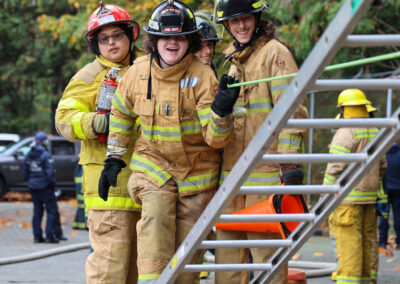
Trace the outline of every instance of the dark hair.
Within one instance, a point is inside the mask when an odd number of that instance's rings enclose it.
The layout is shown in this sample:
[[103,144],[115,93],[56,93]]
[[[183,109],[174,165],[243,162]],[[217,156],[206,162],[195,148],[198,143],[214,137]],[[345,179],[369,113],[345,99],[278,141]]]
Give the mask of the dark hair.
[[[143,47],[144,51],[148,54],[150,54],[157,51],[157,41],[160,37],[160,36],[147,33],[144,38]],[[198,32],[193,34],[185,35],[187,38],[189,42],[189,52],[191,53],[195,53],[201,50],[202,46],[201,36]]]
[[272,39],[277,39],[277,36],[276,27],[272,21],[268,20],[260,20],[258,23],[257,27],[259,31],[260,35],[266,38],[266,42],[267,42]]
[[[100,28],[99,30],[95,31],[88,41],[88,50],[94,54],[98,56],[99,55],[101,55],[100,49],[99,49],[97,37],[101,30]],[[116,24],[114,25],[120,28],[120,29],[124,31],[127,36],[129,40],[129,44],[131,45],[132,44],[133,34],[132,28],[130,25],[122,24]],[[136,60],[136,53],[138,50],[136,46],[130,52],[130,66],[134,60],[135,58]],[[131,49],[130,47],[129,50]]]

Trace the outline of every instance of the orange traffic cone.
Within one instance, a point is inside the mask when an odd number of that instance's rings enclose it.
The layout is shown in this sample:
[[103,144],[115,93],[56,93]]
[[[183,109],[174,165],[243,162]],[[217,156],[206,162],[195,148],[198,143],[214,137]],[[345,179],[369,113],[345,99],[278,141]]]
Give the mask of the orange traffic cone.
[[[293,214],[306,213],[309,211],[303,195],[278,195],[272,194],[268,200],[261,202],[249,207],[236,212],[233,214]],[[216,223],[216,228],[222,230],[248,231],[261,232],[269,232],[280,233],[284,239],[288,237],[292,231],[296,228],[299,222],[255,222],[253,223]]]

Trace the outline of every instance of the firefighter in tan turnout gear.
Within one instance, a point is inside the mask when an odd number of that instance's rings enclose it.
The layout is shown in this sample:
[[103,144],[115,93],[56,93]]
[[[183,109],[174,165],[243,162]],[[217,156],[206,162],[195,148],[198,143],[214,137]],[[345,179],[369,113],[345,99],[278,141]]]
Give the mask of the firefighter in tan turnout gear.
[[[267,10],[267,5],[264,1],[252,0],[221,0],[218,4],[216,10],[216,22],[224,25],[235,41],[225,49],[224,53],[231,64],[229,75],[241,81],[247,81],[283,75],[296,72],[298,70],[293,56],[284,44],[278,41],[275,35],[275,26],[269,21],[261,20],[261,14]],[[290,79],[283,79],[270,82],[245,86],[241,88],[239,97],[234,107],[234,137],[232,142],[224,148],[221,178],[221,183],[227,176],[260,127],[290,83]],[[243,185],[281,185],[281,172],[284,176],[292,170],[299,170],[299,165],[290,165],[268,164],[263,163],[257,166]],[[284,129],[270,148],[267,153],[301,153],[305,131],[297,129]],[[216,250],[216,260],[217,264],[228,263],[248,263],[249,249],[225,248]],[[221,240],[244,239],[272,239],[281,238],[280,233],[265,233],[217,230],[217,239]],[[224,213],[229,214],[263,201],[269,197],[265,195],[250,195],[248,196],[237,196]],[[242,284],[249,283],[249,272],[216,272],[216,283]],[[265,263],[276,249],[270,248],[252,248],[251,253],[253,257],[254,263]],[[277,283],[288,283],[286,266],[272,282]],[[293,118],[308,118],[308,113],[304,105],[301,105],[295,113]],[[291,184],[301,184],[303,179],[291,180]]]
[[[144,48],[148,55],[137,59],[120,83],[113,100],[106,164],[102,173],[104,178],[115,178],[121,165],[119,157],[126,153],[136,119],[140,119],[140,135],[135,146],[135,151],[129,164],[132,174],[128,184],[128,191],[135,201],[142,205],[142,215],[137,227],[138,231],[138,257],[139,283],[155,283],[177,249],[201,214],[217,189],[220,163],[220,156],[216,149],[223,147],[232,139],[232,109],[239,92],[239,88],[227,89],[227,83],[233,79],[225,75],[216,94],[218,83],[210,66],[194,55],[201,47],[201,40],[192,10],[180,1],[163,1],[153,11],[145,31]],[[182,273],[175,283],[199,283],[198,274]],[[192,259],[192,263],[201,263],[203,255],[200,250]],[[215,112],[221,109],[226,110],[226,115],[219,116]],[[99,191],[104,187],[100,182]]]
[[[98,140],[101,134],[107,134],[108,128],[108,114],[96,112],[96,107],[99,103],[100,97],[104,95],[103,88],[107,88],[105,75],[113,68],[118,68],[117,75],[122,77],[136,57],[134,43],[139,34],[139,27],[126,10],[116,5],[102,5],[94,11],[88,21],[86,37],[90,49],[96,56],[95,60],[81,69],[71,80],[60,101],[56,113],[56,126],[58,133],[71,141],[81,140],[81,150],[79,163],[83,165],[83,186],[85,205],[89,211],[88,222],[90,244],[94,250],[88,257],[86,263],[86,275],[87,283],[137,283],[137,277],[136,224],[140,217],[140,206],[132,201],[127,191],[127,185],[130,174],[130,169],[123,169],[118,178],[117,185],[110,188],[109,192],[98,193],[98,185],[101,172],[104,166],[107,144]],[[127,146],[126,154],[121,158],[129,163],[135,140],[135,132],[131,132],[131,143]]]
[[[329,225],[333,230],[336,246],[338,260],[338,264],[336,276],[337,282],[342,284],[349,283],[368,283],[371,279],[371,259],[373,236],[376,232],[376,203],[379,187],[380,178],[382,177],[386,169],[386,160],[384,155],[381,160],[373,167],[355,187],[344,200],[332,213],[329,217]],[[329,147],[329,152],[333,154],[344,154],[361,152],[368,142],[372,140],[379,131],[375,128],[339,128],[336,132]],[[347,119],[356,118],[368,118],[369,114],[367,110],[367,105],[371,104],[366,98],[365,94],[361,90],[355,89],[346,89],[339,94],[338,101],[338,106],[341,110],[341,118]],[[328,163],[324,178],[324,185],[333,185],[347,166],[347,163],[336,162],[334,163]]]

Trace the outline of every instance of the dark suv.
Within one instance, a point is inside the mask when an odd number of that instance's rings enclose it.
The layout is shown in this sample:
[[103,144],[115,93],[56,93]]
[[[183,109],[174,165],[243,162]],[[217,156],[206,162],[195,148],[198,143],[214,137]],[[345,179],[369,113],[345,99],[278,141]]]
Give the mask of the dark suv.
[[[0,152],[0,196],[3,196],[8,190],[15,191],[28,191],[27,184],[22,175],[21,170],[25,157],[29,151],[34,142],[34,137],[28,137],[16,143],[9,146],[4,150]],[[54,160],[54,164],[56,181],[56,188],[62,190],[74,191],[74,168],[79,159],[78,154],[79,154],[80,146],[79,142],[75,143],[70,142],[64,138],[59,136],[48,136],[49,144],[49,150]]]

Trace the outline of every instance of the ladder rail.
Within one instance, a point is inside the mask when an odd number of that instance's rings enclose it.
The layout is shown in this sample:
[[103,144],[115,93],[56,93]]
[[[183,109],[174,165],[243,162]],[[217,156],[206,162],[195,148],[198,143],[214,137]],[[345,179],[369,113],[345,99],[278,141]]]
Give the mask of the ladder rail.
[[385,45],[386,46],[400,46],[400,35],[396,34],[387,34],[381,35],[383,34],[369,35],[358,35],[354,34],[352,35],[348,35],[345,42],[344,43],[344,47],[357,47],[361,46],[368,47],[377,47]]
[[341,90],[351,88],[357,88],[365,90],[370,90],[395,89],[400,89],[400,79],[389,78],[391,79],[323,79],[317,80],[312,88],[312,91],[320,91],[318,92],[324,91]]
[[[181,245],[160,276],[157,283],[172,283],[185,268],[185,264],[189,262],[195,251],[199,246],[221,214],[239,191],[241,186],[256,166],[258,161],[272,144],[291,116],[304,99],[306,95],[322,72],[325,67],[332,59],[341,46],[346,37],[354,28],[373,0],[356,1],[346,0],[326,30],[301,67],[298,74],[291,82],[278,102],[262,125],[221,186]],[[278,266],[274,264],[274,268],[266,277],[273,276],[277,273]],[[301,222],[298,228],[303,224],[308,224],[312,222]]]

